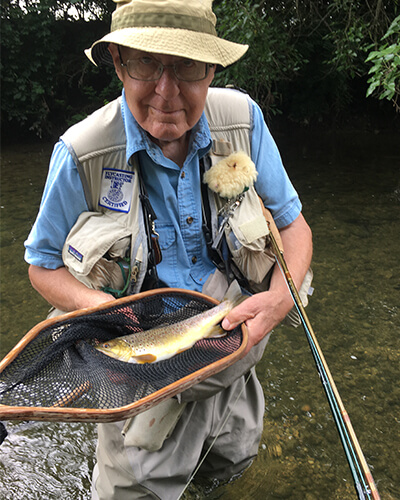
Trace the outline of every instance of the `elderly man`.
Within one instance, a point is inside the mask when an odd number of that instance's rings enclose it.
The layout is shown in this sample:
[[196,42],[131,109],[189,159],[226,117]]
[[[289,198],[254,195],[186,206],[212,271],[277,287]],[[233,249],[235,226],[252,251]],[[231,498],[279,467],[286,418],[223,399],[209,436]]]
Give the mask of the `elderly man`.
[[[312,251],[311,232],[301,213],[300,201],[282,165],[279,154],[266,126],[260,108],[246,95],[235,90],[209,89],[216,72],[238,60],[248,48],[219,38],[215,30],[216,18],[212,11],[211,0],[133,0],[129,2],[117,2],[110,33],[94,44],[86,53],[95,64],[113,64],[124,89],[121,98],[109,104],[66,132],[55,147],[38,217],[26,243],[26,254],[32,284],[59,313],[97,305],[115,299],[110,292],[123,286],[113,274],[77,271],[77,266],[85,266],[86,256],[98,255],[98,266],[128,255],[133,277],[127,288],[128,293],[136,293],[147,287],[168,286],[201,291],[207,281],[207,293],[213,294],[213,277],[229,281],[227,262],[232,258],[253,295],[229,313],[221,325],[228,331],[244,321],[248,327],[249,339],[245,358],[226,371],[181,394],[154,410],[169,417],[156,444],[147,427],[152,415],[147,412],[127,421],[100,425],[97,458],[93,481],[93,498],[110,499],[156,498],[177,499],[205,451],[209,451],[199,473],[218,479],[228,479],[248,466],[256,454],[261,436],[264,405],[262,390],[255,374],[254,365],[261,357],[271,330],[285,318],[293,304],[285,282],[276,266],[272,268],[252,246],[245,248],[247,265],[241,266],[232,249],[228,260],[215,261],[203,229],[207,224],[218,228],[215,212],[207,222],[202,174],[229,144],[229,153],[242,150],[250,156],[258,172],[254,188],[245,193],[246,200],[259,196],[273,216],[285,250],[285,257],[295,282],[300,288],[310,264]],[[156,215],[155,226],[162,255],[159,263],[149,243],[152,229],[144,224],[139,194],[144,190]],[[237,210],[250,224],[257,216],[242,202]],[[70,239],[77,234],[83,237],[85,249],[77,252]],[[226,428],[220,435],[217,426],[228,410],[231,414]],[[94,240],[93,223],[102,225]],[[119,254],[108,251],[120,241]],[[261,267],[261,275],[252,276],[253,269]],[[102,240],[109,242],[107,248],[102,250]]]

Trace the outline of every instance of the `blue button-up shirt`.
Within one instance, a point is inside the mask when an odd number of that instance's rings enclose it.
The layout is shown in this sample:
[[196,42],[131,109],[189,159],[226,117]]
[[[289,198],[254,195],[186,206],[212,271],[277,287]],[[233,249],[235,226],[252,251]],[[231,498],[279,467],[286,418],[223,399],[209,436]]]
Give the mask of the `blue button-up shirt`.
[[208,256],[202,229],[200,177],[199,160],[209,151],[212,142],[207,122],[204,115],[192,130],[188,154],[182,168],[164,156],[161,150],[140,127],[124,102],[123,107],[123,116],[127,134],[127,151],[128,157],[137,152],[142,176],[152,207],[157,217],[155,224],[162,253],[162,260],[157,269],[159,278],[170,287],[200,290],[207,277],[215,268]]
[[[157,268],[160,279],[169,286],[195,290],[201,290],[206,279],[215,268],[209,258],[202,230],[201,185],[199,161],[210,149],[212,141],[207,121],[204,113],[192,131],[188,154],[182,168],[164,156],[160,148],[150,140],[145,131],[139,126],[128,107],[123,92],[122,113],[127,139],[127,159],[137,152],[143,178],[153,208],[157,216],[156,229],[160,236],[160,244],[163,258]],[[71,156],[63,142],[59,140],[54,149],[38,216],[26,242],[25,260],[31,264],[51,269],[55,269],[63,265],[62,250],[66,238],[81,212],[88,210],[79,174]],[[265,124],[261,109],[253,102],[252,118],[251,155],[259,173],[255,187],[267,207],[271,210],[278,227],[283,227],[291,223],[300,213],[301,205],[298,197],[284,170],[278,150]]]

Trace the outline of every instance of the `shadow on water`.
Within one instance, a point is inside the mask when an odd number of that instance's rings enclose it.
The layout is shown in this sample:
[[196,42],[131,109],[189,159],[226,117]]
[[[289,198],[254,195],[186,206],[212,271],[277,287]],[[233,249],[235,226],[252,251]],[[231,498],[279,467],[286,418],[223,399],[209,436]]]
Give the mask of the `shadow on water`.
[[[400,499],[400,469],[398,465],[400,438],[399,334],[400,330],[399,226],[400,218],[400,151],[398,135],[379,136],[353,133],[333,136],[302,134],[277,138],[288,173],[301,196],[304,214],[312,228],[314,237],[314,294],[308,309],[308,314],[383,499]],[[185,495],[186,500],[206,498],[241,499],[351,499],[356,497],[347,462],[303,330],[280,326],[275,332],[257,369],[264,388],[266,403],[264,433],[259,453],[252,466],[238,479],[217,489],[191,485]],[[91,470],[93,466],[96,434],[95,427],[89,424],[32,423],[8,423],[9,436],[0,448],[0,494],[5,499],[89,499]],[[46,316],[47,304],[31,289],[27,276],[27,266],[23,260],[23,244],[38,210],[51,147],[26,147],[2,151],[1,244],[1,338],[0,353],[3,357],[28,330]]]

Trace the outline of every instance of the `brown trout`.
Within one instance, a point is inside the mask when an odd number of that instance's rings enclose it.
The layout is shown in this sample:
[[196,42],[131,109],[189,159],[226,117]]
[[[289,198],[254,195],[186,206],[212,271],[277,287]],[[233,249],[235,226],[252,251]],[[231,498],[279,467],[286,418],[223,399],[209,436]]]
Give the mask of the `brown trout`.
[[234,281],[234,286],[230,286],[225,299],[218,305],[204,312],[177,323],[144,331],[113,339],[98,345],[96,349],[109,356],[124,362],[135,363],[150,363],[167,359],[190,348],[199,340],[203,338],[222,336],[226,334],[219,324],[223,318],[238,304],[247,298],[241,294],[239,286]]

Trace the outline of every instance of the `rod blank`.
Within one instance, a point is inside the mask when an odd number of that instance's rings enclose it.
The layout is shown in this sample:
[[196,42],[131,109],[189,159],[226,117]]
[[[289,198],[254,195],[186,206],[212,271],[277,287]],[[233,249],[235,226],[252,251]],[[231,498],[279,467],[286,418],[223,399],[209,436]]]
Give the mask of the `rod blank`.
[[[357,493],[360,499],[371,498],[372,495],[373,500],[380,500],[380,496],[356,435],[349,416],[344,406],[337,388],[316,337],[286,263],[283,253],[280,249],[275,239],[274,235],[270,231],[269,236],[271,242],[273,253],[287,284],[298,312],[310,345],[312,354],[323,386],[334,417],[338,432],[348,460]],[[368,488],[360,483],[359,475],[362,482],[367,482]]]

